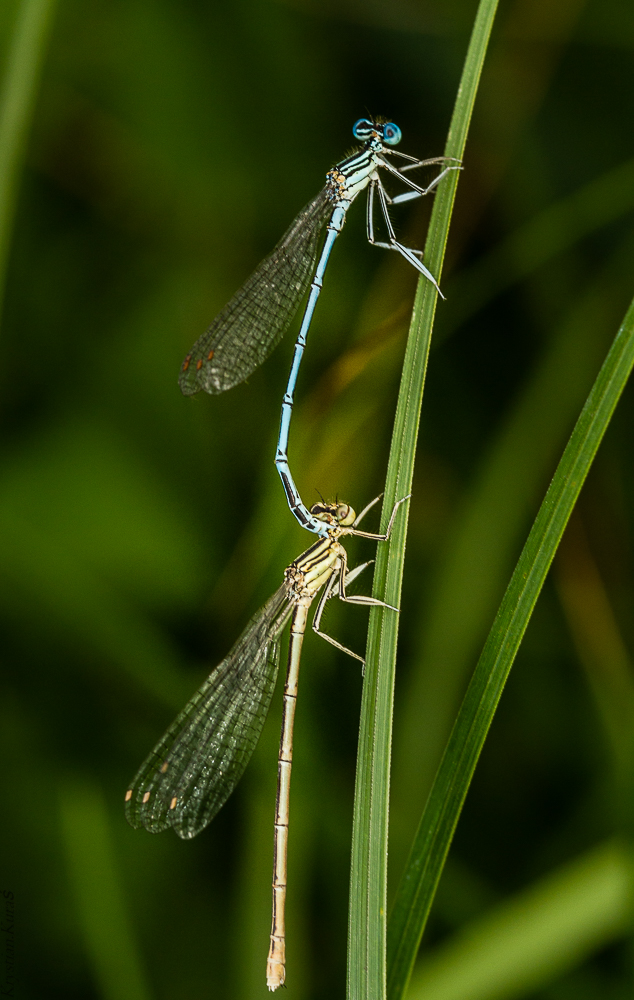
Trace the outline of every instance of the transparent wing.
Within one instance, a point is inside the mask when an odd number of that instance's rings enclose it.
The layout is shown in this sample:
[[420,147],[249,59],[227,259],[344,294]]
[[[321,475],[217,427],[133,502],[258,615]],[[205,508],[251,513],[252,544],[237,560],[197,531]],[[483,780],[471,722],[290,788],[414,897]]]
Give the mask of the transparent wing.
[[321,230],[332,212],[333,207],[325,187],[300,213],[274,249],[261,263],[218,315],[208,330],[201,336],[183,362],[179,379],[180,388],[185,395],[191,395],[203,389],[212,394],[223,392],[246,379],[269,355],[285,333],[311,280],[314,271]]
[[208,824],[229,797],[243,773],[257,743],[269,708],[279,666],[279,637],[292,611],[286,586],[282,585],[252,619],[228,655],[212,673],[178,716],[138,771],[126,796],[126,817],[134,828],[144,827],[151,832],[159,832],[171,826],[181,838],[193,838]]

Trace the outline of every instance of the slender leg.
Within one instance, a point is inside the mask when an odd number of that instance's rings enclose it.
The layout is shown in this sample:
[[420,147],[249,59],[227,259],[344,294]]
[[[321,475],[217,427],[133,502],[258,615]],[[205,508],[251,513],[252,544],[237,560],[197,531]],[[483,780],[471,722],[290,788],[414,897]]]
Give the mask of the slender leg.
[[370,560],[357,566],[352,570],[347,572],[345,582],[346,587],[358,577],[366,568],[374,563],[374,560]]
[[342,203],[335,208],[328,226],[326,240],[313,279],[307,305],[295,346],[292,364],[283,401],[278,442],[275,463],[282,482],[290,509],[302,526],[322,536],[327,536],[327,525],[313,516],[303,503],[290,471],[288,460],[288,442],[296,382],[314,310],[321,290],[325,270],[333,244],[344,224],[349,203]]
[[[363,664],[365,663],[364,658],[349,649],[320,629],[320,623],[322,614],[327,601],[333,594],[336,583],[335,574],[333,574],[333,578],[331,578],[320,599],[314,618],[312,627],[316,634],[341,651],[354,658]],[[348,603],[367,605],[385,606],[393,610],[398,610],[373,598],[360,595],[357,597],[345,596],[341,599]]]
[[337,648],[364,664],[364,659],[321,630],[320,624],[323,611],[328,600],[333,594],[338,581],[338,597],[346,603],[368,606],[378,606],[385,607],[398,612],[398,609],[380,600],[365,595],[347,595],[346,587],[369,563],[364,564],[349,573],[347,571],[347,555],[344,549],[341,549],[340,558],[341,565],[332,574],[320,598],[313,621],[313,630],[321,637]]
[[404,201],[412,201],[416,198],[420,198],[434,190],[444,177],[452,170],[462,170],[462,167],[454,166],[447,167],[439,173],[427,187],[423,188],[416,184],[404,175],[406,170],[413,170],[417,167],[425,166],[430,161],[426,160],[420,160],[419,162],[411,164],[398,170],[390,164],[386,162],[384,164],[391,174],[401,179],[411,190],[394,196],[393,198],[386,194],[387,199],[390,205],[402,205]]
[[[414,165],[402,168],[399,170],[386,160],[382,158],[381,163],[390,173],[400,178],[412,191],[389,199],[391,204],[398,204],[414,198],[418,196],[424,196],[431,192],[450,171],[462,169],[460,166],[452,165],[445,167],[432,181],[428,186],[424,188],[416,184],[408,178],[404,176],[404,171],[414,169]],[[426,161],[419,161],[416,166],[420,166],[425,165]]]
[[[388,197],[379,179],[371,182],[368,195],[366,225],[368,240],[373,245],[385,249],[397,251],[433,284],[443,299],[444,297],[433,275],[417,258],[423,255],[421,251],[406,248],[396,240],[387,205]],[[374,235],[373,215],[374,191],[378,190],[382,211],[388,231],[389,243],[377,241]],[[411,197],[419,197],[420,193],[414,192]]]
[[287,876],[287,857],[290,785],[292,762],[294,720],[297,694],[300,657],[310,603],[309,599],[297,603],[292,618],[289,645],[287,674],[284,692],[282,725],[278,763],[278,777],[275,821],[273,878],[272,883],[273,901],[272,920],[266,977],[269,990],[273,991],[285,983],[285,907]]
[[381,207],[388,232],[389,244],[370,240],[370,242],[379,247],[398,251],[401,255],[432,283],[442,298],[445,298],[440,289],[436,280],[432,274],[422,263],[416,256],[418,252],[404,246],[397,241],[389,215],[386,194],[380,181],[377,179],[376,184],[379,196]]
[[374,193],[376,185],[376,181],[372,180],[369,184],[368,189],[368,195],[366,203],[366,232],[368,241],[372,244],[375,244],[373,216],[374,216]]
[[416,161],[401,167],[399,171],[401,174],[425,166],[437,164],[448,164],[450,169],[462,169],[462,161],[456,158],[440,156]]
[[327,641],[338,649],[364,664],[364,659],[360,656],[341,644],[333,638],[320,630],[319,626],[324,608],[328,600],[333,594],[337,579],[340,571],[336,568],[325,587],[318,604],[313,621],[312,627],[316,634]]
[[346,534],[367,538],[372,540],[383,541],[388,540],[391,534],[395,518],[400,505],[410,498],[412,494],[409,494],[397,501],[394,505],[385,534],[376,533],[372,533],[356,530],[355,526],[370,508],[374,504],[381,498],[379,497],[364,509],[354,523],[353,527],[347,530]]
[[388,608],[391,610],[398,611],[398,609],[380,600],[369,596],[361,595],[347,595],[346,588],[348,582],[347,565],[347,553],[342,548],[340,557],[342,566],[339,578],[339,597],[343,602],[371,606],[379,606]]
[[453,163],[461,166],[462,161],[456,158],[443,156],[434,157],[421,160],[404,153],[395,149],[387,148],[383,148],[383,155],[397,156],[402,159],[409,161],[407,165],[400,168],[400,172],[408,171],[425,166],[446,163]]
[[357,516],[352,526],[354,528],[358,527],[357,526],[370,510],[382,499],[383,493],[381,493],[368,504],[366,506]]
[[[368,190],[368,195],[366,203],[366,232],[368,241],[373,245],[381,248],[390,250],[397,249],[392,245],[376,240],[374,232],[374,194],[377,187],[382,186],[378,180],[370,182]],[[410,249],[410,252],[421,258],[423,257],[423,251]],[[383,188],[383,190],[386,200],[390,201],[389,197]],[[420,197],[417,193],[414,197]]]

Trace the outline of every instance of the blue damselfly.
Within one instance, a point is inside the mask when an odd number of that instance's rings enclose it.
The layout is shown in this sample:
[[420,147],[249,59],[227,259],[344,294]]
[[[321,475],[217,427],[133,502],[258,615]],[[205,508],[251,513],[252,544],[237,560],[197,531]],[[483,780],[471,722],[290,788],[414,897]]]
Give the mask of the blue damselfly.
[[285,982],[285,910],[289,800],[294,717],[301,649],[311,604],[323,587],[312,624],[314,631],[339,649],[363,663],[362,658],[319,629],[326,601],[336,593],[343,602],[365,605],[391,607],[372,597],[347,594],[346,587],[369,563],[347,572],[347,553],[338,539],[349,534],[379,541],[389,538],[400,501],[395,505],[385,534],[360,531],[357,526],[376,500],[357,516],[351,507],[342,503],[313,505],[309,514],[325,526],[325,534],[287,568],[282,586],[253,617],[225,659],[213,671],[165,733],[139,769],[125,797],[126,816],[131,825],[155,833],[172,827],[181,838],[190,839],[202,831],[225,803],[241,777],[254,750],[266,720],[278,672],[281,634],[290,617],[291,622],[279,757],[275,820],[272,922],[266,976],[269,989],[274,990]]
[[[353,135],[364,145],[327,172],[327,184],[300,213],[274,249],[261,263],[201,336],[183,362],[179,383],[184,394],[191,395],[202,389],[213,394],[227,390],[245,379],[266,359],[285,332],[310,284],[310,291],[295,349],[283,403],[275,461],[290,508],[301,525],[325,537],[328,529],[303,504],[289,468],[287,451],[295,388],[308,332],[333,244],[344,225],[348,209],[361,191],[368,190],[366,218],[367,238],[372,245],[398,252],[440,291],[436,279],[422,262],[422,252],[406,247],[397,240],[389,214],[389,207],[429,194],[451,170],[460,169],[459,161],[444,157],[419,160],[391,148],[401,141],[401,131],[396,124],[361,119],[353,126]],[[428,165],[441,165],[442,169],[426,188],[416,185],[406,173]],[[409,190],[393,196],[388,195],[380,175],[381,170],[403,182]],[[376,197],[387,231],[387,242],[376,239],[374,221]],[[387,156],[396,156],[407,162],[399,168],[393,165]],[[316,265],[321,233],[325,225],[326,236]]]

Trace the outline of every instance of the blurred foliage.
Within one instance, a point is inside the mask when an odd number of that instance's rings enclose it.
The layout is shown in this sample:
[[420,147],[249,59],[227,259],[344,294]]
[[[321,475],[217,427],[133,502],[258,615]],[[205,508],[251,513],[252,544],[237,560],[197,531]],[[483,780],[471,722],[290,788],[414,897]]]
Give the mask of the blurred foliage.
[[[472,2],[239,1],[231,4],[59,0],[46,49],[15,207],[0,343],[3,414],[0,593],[4,652],[0,736],[5,775],[0,888],[13,891],[21,997],[109,998],[264,998],[279,700],[240,788],[208,830],[192,844],[127,828],[121,807],[126,784],[154,741],[308,541],[287,511],[272,461],[291,337],[249,382],[223,397],[183,399],[175,382],[183,354],[352,144],[350,125],[365,113],[391,116],[403,129],[402,151],[426,157],[441,152],[475,6]],[[634,11],[616,0],[510,0],[500,11],[473,121],[454,217],[424,406],[406,565],[397,686],[390,860],[394,888],[459,701],[526,533],[579,410],[632,294],[634,155],[628,113],[634,94]],[[475,776],[434,909],[426,946],[456,982],[467,959],[456,934],[467,925],[487,933],[490,964],[520,901],[551,926],[550,953],[505,987],[492,974],[480,997],[522,996],[550,1000],[630,997],[632,984],[631,918],[622,893],[627,869],[604,844],[617,833],[626,846],[632,830],[631,719],[634,579],[631,546],[634,493],[631,453],[634,396],[625,392],[529,629]],[[290,454],[303,499],[337,494],[360,508],[382,488],[414,272],[366,244],[362,206],[356,206],[333,255],[300,381]],[[361,677],[355,667],[315,637],[309,637],[302,672],[293,785],[289,901],[288,1000],[319,999],[344,993],[350,825]],[[594,858],[597,927],[570,940],[570,913]],[[326,628],[355,649],[363,649],[364,612],[331,605]],[[402,235],[421,247],[430,206],[412,204],[396,216]],[[8,66],[21,2],[7,0],[0,10],[0,55]],[[553,918],[553,888],[565,884],[560,922]],[[360,544],[351,557],[372,558]]]

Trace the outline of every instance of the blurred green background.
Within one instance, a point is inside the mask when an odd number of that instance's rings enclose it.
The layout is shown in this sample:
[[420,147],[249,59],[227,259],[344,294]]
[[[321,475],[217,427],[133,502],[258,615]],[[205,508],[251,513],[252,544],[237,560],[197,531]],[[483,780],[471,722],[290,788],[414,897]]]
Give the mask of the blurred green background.
[[[279,697],[239,790],[208,829],[192,843],[129,829],[123,817],[123,793],[142,758],[310,539],[289,516],[272,460],[293,337],[248,382],[222,397],[183,399],[175,381],[185,352],[352,145],[351,124],[362,115],[386,115],[403,128],[402,151],[424,157],[441,154],[476,4],[472,1],[237,0],[230,4],[175,0],[59,0],[53,12],[18,187],[0,337],[2,428],[0,600],[3,638],[0,749],[4,778],[0,852],[0,890],[13,891],[19,997],[144,1000],[265,997]],[[393,893],[457,706],[550,475],[633,291],[634,210],[634,8],[617,0],[511,0],[500,5],[459,186],[428,377],[410,522],[397,681],[389,885]],[[412,994],[431,1000],[519,997],[552,1000],[631,997],[632,983],[630,840],[633,822],[634,642],[632,537],[634,395],[629,390],[616,413],[527,634],[475,777],[437,898]],[[362,205],[356,205],[334,251],[300,379],[289,455],[304,501],[337,495],[359,508],[381,491],[415,274],[403,261],[366,245]],[[302,670],[292,798],[288,915],[288,999],[344,996],[349,849],[361,675],[354,663],[309,635]],[[330,602],[326,630],[362,652],[366,613]],[[430,205],[415,203],[394,214],[398,232],[411,245],[422,247]],[[0,12],[1,51],[6,67],[23,3],[7,0]],[[350,544],[351,561],[373,557],[371,545]]]

